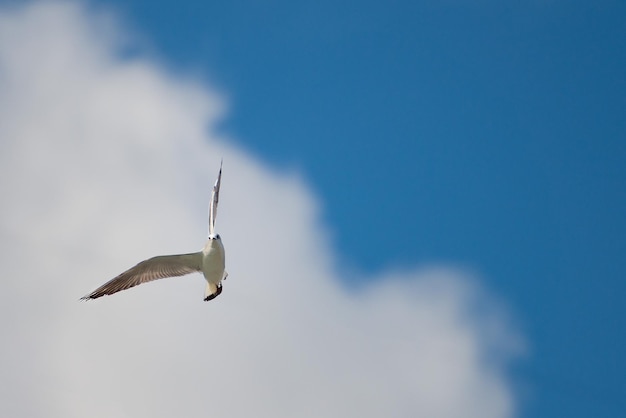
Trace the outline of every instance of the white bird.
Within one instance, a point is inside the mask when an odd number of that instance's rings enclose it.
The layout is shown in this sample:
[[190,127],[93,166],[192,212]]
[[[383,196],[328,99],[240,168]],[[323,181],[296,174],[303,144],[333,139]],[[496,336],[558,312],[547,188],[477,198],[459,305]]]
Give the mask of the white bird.
[[202,251],[188,254],[158,256],[145,260],[109,281],[81,299],[85,300],[94,299],[128,289],[140,284],[163,278],[181,276],[196,272],[202,272],[207,282],[204,300],[210,301],[222,293],[222,281],[229,275],[225,270],[225,253],[220,235],[215,233],[215,225],[221,180],[222,168],[221,163],[219,173],[213,188],[211,201],[209,209],[209,233],[208,240]]

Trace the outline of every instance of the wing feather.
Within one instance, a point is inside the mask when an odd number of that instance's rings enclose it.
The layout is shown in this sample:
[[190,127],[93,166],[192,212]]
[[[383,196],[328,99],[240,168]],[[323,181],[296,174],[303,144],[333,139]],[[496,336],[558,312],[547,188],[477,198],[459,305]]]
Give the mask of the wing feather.
[[219,193],[221,184],[222,166],[222,162],[221,162],[217,180],[216,181],[213,188],[210,206],[209,209],[209,234],[213,236],[215,229],[215,222],[217,214],[217,210],[219,199]]
[[181,276],[202,270],[202,252],[176,255],[157,256],[143,261],[114,278],[98,288],[91,293],[81,298],[82,300],[95,299],[105,295],[111,295],[117,292],[128,289],[137,285],[155,280],[164,278]]

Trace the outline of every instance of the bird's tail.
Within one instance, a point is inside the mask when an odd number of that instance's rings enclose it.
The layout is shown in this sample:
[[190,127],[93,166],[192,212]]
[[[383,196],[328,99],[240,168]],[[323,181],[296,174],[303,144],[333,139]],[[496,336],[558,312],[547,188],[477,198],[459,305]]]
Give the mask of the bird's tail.
[[207,283],[206,289],[205,292],[205,296],[204,300],[207,301],[214,299],[220,292],[218,291],[222,290],[215,284],[211,283]]

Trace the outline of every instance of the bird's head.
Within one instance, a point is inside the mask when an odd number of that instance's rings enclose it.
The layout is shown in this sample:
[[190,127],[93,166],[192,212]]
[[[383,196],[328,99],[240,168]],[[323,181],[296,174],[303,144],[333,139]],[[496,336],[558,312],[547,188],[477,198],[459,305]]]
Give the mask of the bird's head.
[[219,234],[213,233],[215,234],[210,234],[208,237],[209,240],[221,240],[221,238]]

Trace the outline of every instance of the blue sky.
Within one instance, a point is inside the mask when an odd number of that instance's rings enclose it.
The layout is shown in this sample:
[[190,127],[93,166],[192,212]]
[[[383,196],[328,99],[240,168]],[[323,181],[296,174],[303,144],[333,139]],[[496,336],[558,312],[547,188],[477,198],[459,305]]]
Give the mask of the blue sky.
[[[347,273],[443,262],[473,268],[511,306],[529,343],[529,356],[516,367],[522,401],[521,417],[557,417],[619,416],[626,411],[625,309],[626,165],[626,4],[616,1],[449,1],[417,2],[282,1],[180,2],[161,1],[103,2],[132,23],[169,65],[182,71],[196,70],[229,93],[231,109],[222,129],[254,153],[278,167],[299,170],[323,200],[325,218],[331,226]],[[372,234],[383,235],[391,244],[384,253],[370,243]]]
[[[621,416],[626,412],[625,306],[626,194],[626,3],[615,1],[481,1],[377,2],[319,1],[302,2],[276,1],[108,1],[92,1],[94,9],[111,10],[137,32],[140,55],[148,51],[175,72],[194,74],[221,88],[229,99],[230,109],[219,130],[279,170],[297,170],[322,200],[324,218],[331,229],[347,288],[383,270],[444,263],[474,270],[511,310],[528,344],[528,355],[514,367],[521,417],[555,417]],[[383,250],[371,244],[373,235],[392,243]]]

